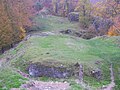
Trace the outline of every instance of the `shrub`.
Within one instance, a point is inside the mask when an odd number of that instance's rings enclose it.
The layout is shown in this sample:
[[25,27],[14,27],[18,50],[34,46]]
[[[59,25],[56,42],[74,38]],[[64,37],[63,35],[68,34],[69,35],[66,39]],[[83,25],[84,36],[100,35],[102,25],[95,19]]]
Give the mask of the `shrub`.
[[91,23],[91,17],[89,16],[79,16],[79,18],[80,26],[84,29],[89,27]]

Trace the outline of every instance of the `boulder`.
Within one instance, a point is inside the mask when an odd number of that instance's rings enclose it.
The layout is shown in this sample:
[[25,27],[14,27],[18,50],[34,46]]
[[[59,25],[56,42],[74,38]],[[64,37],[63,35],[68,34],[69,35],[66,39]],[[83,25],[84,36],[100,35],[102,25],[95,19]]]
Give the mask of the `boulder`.
[[68,19],[70,22],[75,21],[79,21],[79,12],[72,12],[68,14]]

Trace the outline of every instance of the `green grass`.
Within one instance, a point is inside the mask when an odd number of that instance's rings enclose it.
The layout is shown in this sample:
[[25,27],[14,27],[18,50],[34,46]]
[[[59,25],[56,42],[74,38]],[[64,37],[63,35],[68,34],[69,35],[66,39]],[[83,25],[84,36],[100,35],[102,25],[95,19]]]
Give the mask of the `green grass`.
[[71,89],[69,90],[84,90],[84,88],[81,88],[83,87],[79,85],[81,84],[77,84],[74,80],[69,82],[71,85]]
[[26,83],[24,82],[28,79],[25,79],[17,73],[14,71],[13,70],[13,69],[7,66],[3,68],[3,66],[1,70],[0,68],[0,90],[10,90],[12,88],[18,88],[22,85],[20,84]]
[[56,31],[70,29],[76,30],[77,29],[78,30],[79,29],[78,24],[79,23],[70,23],[66,18],[54,16],[45,16],[43,17],[39,15],[40,16],[35,17],[34,22],[36,22],[38,27],[41,29],[39,30],[46,31]]
[[120,88],[120,63],[118,63],[119,61],[119,59],[113,62],[113,68],[115,79],[116,86],[115,86],[114,90],[119,90]]
[[[23,54],[22,59],[35,61],[35,62],[39,61],[50,60],[59,60],[68,63],[66,62],[74,63],[74,61],[82,63],[92,63],[98,60],[103,61],[104,61],[104,58],[107,61],[111,61],[110,59],[116,58],[119,59],[119,56],[120,50],[115,44],[110,42],[110,39],[109,41],[105,40],[95,39],[97,40],[89,40],[80,39],[73,37],[66,36],[60,35],[58,36],[53,36],[43,37],[37,38],[39,37],[34,37],[30,38],[29,43],[26,44],[27,48],[24,55]],[[50,54],[47,54],[48,53]]]
[[[89,40],[85,40],[80,38],[73,37],[61,35],[54,36],[40,37],[31,37],[25,44],[25,46],[28,46],[25,49],[25,54],[20,57],[18,57],[14,60],[12,60],[12,64],[16,66],[17,68],[23,70],[24,72],[26,68],[30,61],[35,62],[52,61],[56,61],[61,62],[67,64],[77,63],[78,62],[83,64],[86,65],[86,68],[96,69],[97,68],[101,68],[103,72],[103,80],[100,82],[99,82],[94,78],[90,76],[86,76],[85,75],[84,80],[92,86],[96,87],[100,87],[103,85],[109,84],[110,82],[110,75],[109,66],[110,62],[113,62],[120,59],[120,49],[115,43],[116,39],[112,38],[105,38],[107,39],[98,38]],[[103,63],[100,65],[96,65],[95,62],[97,61],[101,61]],[[85,72],[87,72],[87,69],[85,69]],[[118,38],[119,40],[119,37]],[[50,54],[47,54],[48,53]]]

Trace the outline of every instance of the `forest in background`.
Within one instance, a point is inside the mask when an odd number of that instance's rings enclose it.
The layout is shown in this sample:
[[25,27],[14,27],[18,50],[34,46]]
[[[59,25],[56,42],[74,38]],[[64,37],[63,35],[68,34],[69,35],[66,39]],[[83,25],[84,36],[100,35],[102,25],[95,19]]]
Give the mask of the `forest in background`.
[[69,17],[67,18],[71,21],[79,21],[80,25],[79,23],[80,28],[96,33],[96,35],[101,36],[103,35],[116,36],[120,35],[120,0],[100,0],[97,2],[94,1],[96,0],[13,0],[0,0],[0,49],[2,53],[8,48],[13,47],[15,43],[20,42],[26,35],[27,30],[36,24],[32,21],[32,17],[33,18],[41,12],[41,10],[47,10],[51,16],[52,15],[63,17]]

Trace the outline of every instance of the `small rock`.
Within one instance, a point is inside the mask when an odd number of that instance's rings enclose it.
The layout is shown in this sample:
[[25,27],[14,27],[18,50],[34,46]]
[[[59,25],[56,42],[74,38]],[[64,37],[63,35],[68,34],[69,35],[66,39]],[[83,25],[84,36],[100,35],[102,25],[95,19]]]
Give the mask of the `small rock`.
[[101,70],[97,68],[98,69],[94,70],[91,72],[93,76],[94,77],[98,80],[100,81],[102,78],[102,71]]

